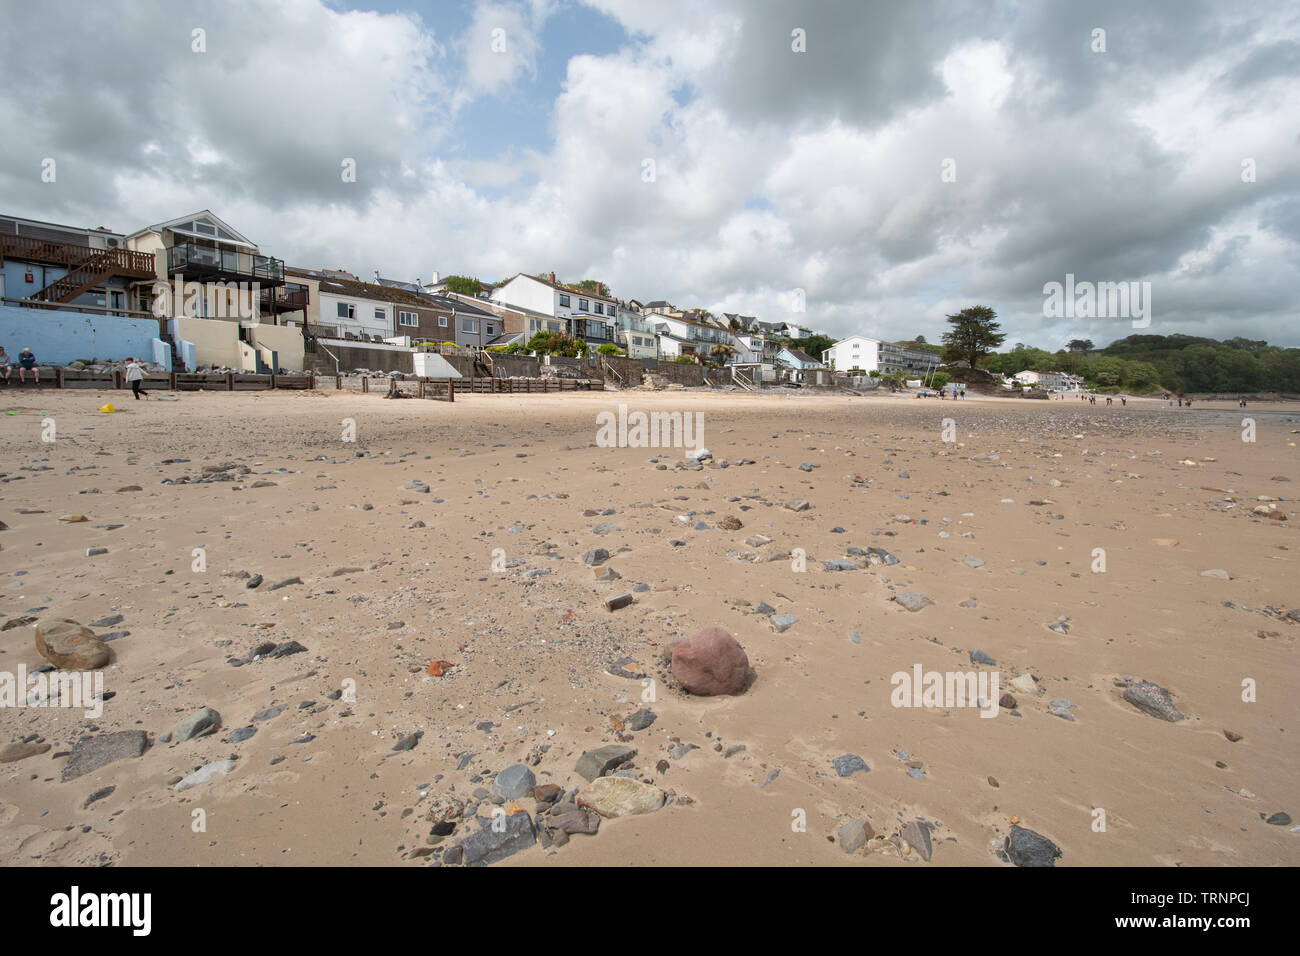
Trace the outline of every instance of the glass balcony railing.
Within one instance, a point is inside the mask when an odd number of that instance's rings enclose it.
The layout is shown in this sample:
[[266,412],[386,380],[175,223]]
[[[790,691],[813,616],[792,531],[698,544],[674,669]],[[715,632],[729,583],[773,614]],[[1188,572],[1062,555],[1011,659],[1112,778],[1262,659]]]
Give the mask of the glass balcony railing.
[[238,250],[213,247],[186,241],[171,247],[167,250],[169,275],[184,273],[196,278],[209,277],[280,284],[284,282],[284,265],[282,260]]

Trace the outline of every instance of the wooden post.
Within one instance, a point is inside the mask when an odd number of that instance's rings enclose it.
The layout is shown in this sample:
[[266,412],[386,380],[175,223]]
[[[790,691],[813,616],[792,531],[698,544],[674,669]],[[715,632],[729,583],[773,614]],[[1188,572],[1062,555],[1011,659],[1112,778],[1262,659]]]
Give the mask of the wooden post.
[[369,377],[365,375],[362,380],[362,393],[369,393],[368,385]]
[[336,374],[336,390],[342,390],[342,385],[341,381],[342,377],[341,374]]
[[61,366],[56,368],[55,372],[56,388],[63,389],[63,369]]
[[169,390],[174,391],[176,390],[176,374],[174,370],[169,373]]
[[425,398],[425,381],[423,377],[418,380],[418,396],[421,400]]
[[227,391],[234,391],[234,372],[227,372]]
[[[270,387],[273,391],[276,387],[276,375],[273,371],[270,376]],[[272,295],[274,294],[274,290],[272,290]]]
[[449,378],[447,379],[448,397],[448,401],[455,402],[455,390],[454,379]]

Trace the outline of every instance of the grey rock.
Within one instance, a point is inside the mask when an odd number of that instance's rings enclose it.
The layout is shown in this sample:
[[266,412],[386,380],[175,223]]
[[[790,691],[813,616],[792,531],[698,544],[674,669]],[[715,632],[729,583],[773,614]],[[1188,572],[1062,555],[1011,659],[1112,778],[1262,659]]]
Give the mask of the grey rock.
[[652,725],[657,718],[657,716],[651,708],[643,708],[626,717],[623,724],[625,728],[632,731],[641,731]]
[[208,764],[186,777],[174,785],[173,789],[177,791],[183,791],[208,782],[218,775],[227,775],[236,768],[236,761],[229,759],[225,759]]
[[252,720],[255,723],[271,719],[277,716],[285,710],[285,705],[274,705],[258,712],[253,715]]
[[927,862],[931,862],[933,851],[931,839],[932,824],[917,817],[903,826],[901,833],[902,839],[909,845]]
[[1135,707],[1148,715],[1171,722],[1177,722],[1187,717],[1174,706],[1172,695],[1165,689],[1153,683],[1143,680],[1135,680],[1123,693],[1123,698]]
[[129,730],[82,738],[73,748],[62,771],[61,779],[66,782],[121,759],[138,757],[142,755],[147,745],[147,737],[144,731]]
[[919,592],[905,591],[894,595],[892,599],[910,612],[918,612],[925,607],[935,603]]
[[847,777],[856,772],[869,772],[870,768],[860,756],[855,754],[847,754],[833,759],[832,763],[838,776]]
[[1033,831],[1019,826],[1013,826],[1009,836],[1005,839],[1004,849],[1013,864],[1019,867],[1054,867],[1056,859],[1061,857],[1062,851],[1053,841]]
[[227,739],[228,743],[239,743],[249,739],[257,733],[257,728],[251,725],[241,728],[239,728],[231,732]]
[[872,564],[881,564],[887,566],[895,565],[900,563],[899,559],[891,553],[881,548],[875,547],[869,547],[866,550]]
[[851,854],[865,846],[873,832],[868,822],[864,819],[856,819],[843,824],[839,829],[839,842],[842,850],[847,854]]
[[856,570],[857,566],[855,562],[846,560],[831,560],[825,562],[825,571],[843,571]]
[[546,828],[562,832],[566,834],[596,834],[599,829],[601,817],[596,813],[579,809],[567,811],[558,815],[551,815],[546,818]]
[[635,748],[614,744],[583,752],[576,765],[575,771],[587,780],[591,781],[610,772],[636,756],[637,752]]
[[536,829],[530,816],[526,813],[516,813],[493,821],[463,840],[461,844],[465,864],[471,866],[485,866],[501,861],[537,843]]
[[188,717],[178,724],[173,734],[173,740],[179,744],[195,738],[209,735],[221,727],[222,722],[220,714],[211,708],[204,707]]
[[1049,713],[1055,716],[1074,722],[1074,718],[1070,712],[1071,709],[1077,706],[1074,702],[1061,698],[1052,700],[1049,705]]
[[985,665],[992,666],[996,665],[996,661],[980,649],[975,649],[970,652],[970,659],[973,664]]
[[595,548],[585,552],[582,559],[585,564],[592,566],[597,566],[603,563],[609,559],[610,554],[605,548]]
[[92,804],[111,795],[115,790],[116,786],[108,786],[97,790],[91,793],[87,798],[82,805],[83,810],[87,808]]
[[515,764],[507,767],[498,774],[492,785],[492,792],[506,799],[517,799],[531,795],[536,785],[536,778],[533,772],[524,764]]
[[769,622],[776,633],[782,633],[787,630],[797,622],[797,617],[791,614],[774,614],[769,617]]
[[982,566],[985,564],[984,560],[972,555],[966,555],[964,559],[964,564],[971,568],[977,568]]

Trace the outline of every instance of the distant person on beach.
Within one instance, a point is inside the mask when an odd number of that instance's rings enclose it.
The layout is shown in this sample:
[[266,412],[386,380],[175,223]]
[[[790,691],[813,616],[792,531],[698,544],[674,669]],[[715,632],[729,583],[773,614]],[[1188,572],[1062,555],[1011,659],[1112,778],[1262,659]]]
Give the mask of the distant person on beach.
[[1107,406],[1111,406],[1113,401],[1111,396],[1107,395],[1109,396],[1106,396],[1106,404]]
[[0,345],[0,377],[8,385],[11,369],[11,361],[4,348]]
[[1120,397],[1121,402],[1122,406],[1126,406],[1127,400],[1126,396],[1121,394]]
[[145,372],[134,357],[129,357],[127,361],[125,381],[130,382],[134,398],[138,401],[143,394],[148,400],[148,393],[142,387]]
[[1180,396],[1178,399],[1178,407],[1183,407],[1183,400]]
[[25,383],[25,373],[30,370],[33,374],[33,382],[39,384],[39,370],[36,365],[36,358],[29,348],[24,348],[21,352],[19,358],[20,383]]
[[1244,397],[1239,400],[1239,407],[1243,408],[1247,407],[1247,402]]

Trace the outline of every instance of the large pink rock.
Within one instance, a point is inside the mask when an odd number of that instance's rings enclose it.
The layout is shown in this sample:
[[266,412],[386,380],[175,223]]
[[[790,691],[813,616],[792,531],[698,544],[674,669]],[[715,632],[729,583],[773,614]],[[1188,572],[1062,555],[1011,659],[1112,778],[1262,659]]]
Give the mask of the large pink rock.
[[672,670],[675,677],[689,692],[700,695],[726,695],[739,694],[744,690],[749,670],[748,658],[739,643],[723,627],[711,626],[702,629],[672,646]]

